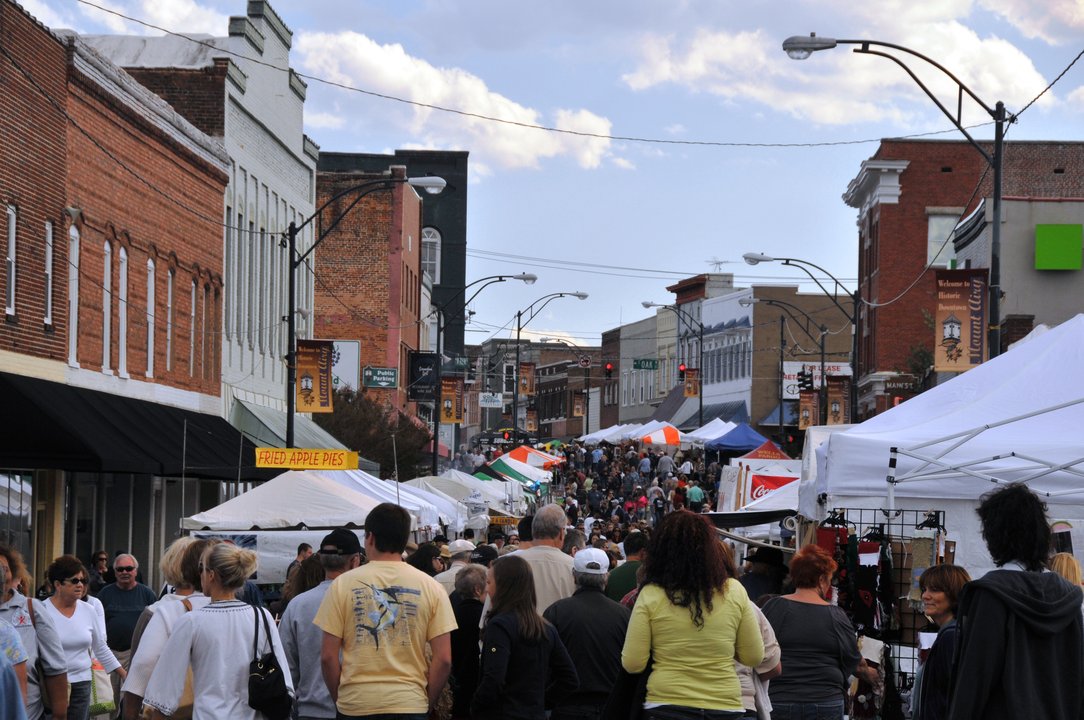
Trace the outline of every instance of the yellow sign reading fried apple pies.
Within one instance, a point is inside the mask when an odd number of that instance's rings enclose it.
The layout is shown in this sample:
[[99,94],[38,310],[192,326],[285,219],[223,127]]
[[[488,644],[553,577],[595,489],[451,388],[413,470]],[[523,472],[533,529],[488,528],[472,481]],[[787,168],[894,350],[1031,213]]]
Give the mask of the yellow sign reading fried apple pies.
[[256,450],[256,468],[279,468],[297,470],[358,470],[358,452],[334,449],[269,448],[259,447]]

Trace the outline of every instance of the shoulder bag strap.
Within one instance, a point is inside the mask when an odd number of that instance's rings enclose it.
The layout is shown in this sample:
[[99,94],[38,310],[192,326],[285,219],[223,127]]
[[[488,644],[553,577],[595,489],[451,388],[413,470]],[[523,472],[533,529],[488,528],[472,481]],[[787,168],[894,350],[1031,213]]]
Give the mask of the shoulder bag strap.
[[27,601],[27,607],[30,617],[32,624],[36,631],[36,619],[33,607],[32,601],[28,596]]
[[181,600],[186,612],[192,612],[193,608],[191,601],[187,598]]
[[259,660],[258,649],[259,623],[259,609],[253,606],[254,612],[254,629],[253,652],[253,660],[254,662]]
[[261,608],[256,607],[255,610],[258,616],[262,617],[266,636],[267,634],[269,645],[269,652],[273,652],[273,645],[268,621],[266,613],[261,610]]

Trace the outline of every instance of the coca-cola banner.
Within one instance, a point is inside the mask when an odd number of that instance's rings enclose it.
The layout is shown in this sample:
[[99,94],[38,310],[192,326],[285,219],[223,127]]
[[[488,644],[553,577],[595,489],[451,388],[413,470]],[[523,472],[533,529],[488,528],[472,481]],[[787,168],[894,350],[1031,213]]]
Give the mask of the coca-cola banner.
[[797,476],[778,476],[753,474],[748,485],[750,495],[748,502],[759,499],[769,493],[797,480]]

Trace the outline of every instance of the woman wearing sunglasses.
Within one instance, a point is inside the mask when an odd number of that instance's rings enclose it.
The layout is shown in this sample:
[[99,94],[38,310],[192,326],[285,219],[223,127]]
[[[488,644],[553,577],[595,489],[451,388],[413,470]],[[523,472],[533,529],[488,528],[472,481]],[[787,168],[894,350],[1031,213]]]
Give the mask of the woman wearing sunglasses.
[[70,692],[67,720],[88,720],[91,695],[91,678],[90,655],[94,655],[108,672],[116,672],[123,678],[125,673],[106,643],[106,638],[100,631],[94,608],[84,602],[80,602],[89,575],[78,557],[65,555],[55,559],[46,574],[55,594],[41,604],[60,636],[67,661],[67,669]]

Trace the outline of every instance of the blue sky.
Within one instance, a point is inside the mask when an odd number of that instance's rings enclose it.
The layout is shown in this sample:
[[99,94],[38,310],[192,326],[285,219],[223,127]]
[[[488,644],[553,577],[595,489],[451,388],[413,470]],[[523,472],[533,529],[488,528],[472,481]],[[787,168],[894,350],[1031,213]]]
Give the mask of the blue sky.
[[[595,343],[602,331],[648,316],[641,301],[672,302],[664,287],[680,278],[716,269],[735,274],[737,284],[799,282],[800,275],[787,268],[741,263],[745,251],[802,258],[819,264],[853,287],[857,262],[855,214],[840,198],[862,162],[876,151],[878,138],[951,130],[951,125],[900,68],[885,59],[855,55],[843,46],[795,63],[779,49],[785,37],[816,31],[820,36],[876,39],[911,47],[943,63],[990,105],[1000,98],[1012,113],[1024,107],[1082,51],[1084,8],[1077,0],[796,1],[770,0],[545,0],[377,1],[361,0],[278,0],[272,5],[295,34],[291,65],[302,73],[380,94],[522,123],[651,142],[556,133],[429,109],[309,81],[305,131],[326,151],[391,152],[395,147],[469,150],[472,169],[468,223],[467,278],[531,271],[540,277],[533,287],[514,283],[490,287],[476,299],[467,342],[508,334],[516,310],[551,292],[583,290],[590,299],[553,301],[530,325],[532,333]],[[1084,59],[1012,125],[1008,139],[1084,139]],[[245,13],[245,0],[93,0],[96,4],[170,30],[224,35],[228,16]],[[78,0],[23,0],[24,7],[48,25],[92,33],[157,34]],[[949,106],[955,105],[954,89],[935,74],[921,73]],[[965,124],[988,120],[978,108],[965,109]],[[980,139],[993,137],[989,124],[973,131]],[[955,130],[936,137],[959,138]]]

